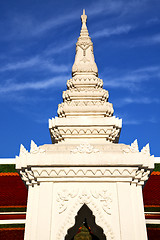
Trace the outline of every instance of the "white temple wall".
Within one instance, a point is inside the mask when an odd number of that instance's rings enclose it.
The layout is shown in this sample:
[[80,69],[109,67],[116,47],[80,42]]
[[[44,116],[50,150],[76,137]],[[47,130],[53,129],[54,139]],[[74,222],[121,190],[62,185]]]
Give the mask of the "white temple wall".
[[95,221],[103,230],[108,240],[128,240],[147,239],[144,219],[143,208],[143,203],[140,199],[142,198],[141,193],[141,186],[134,184],[130,185],[130,182],[127,182],[126,179],[121,179],[122,182],[116,182],[116,178],[112,181],[98,178],[91,181],[90,178],[83,179],[84,183],[77,178],[74,178],[74,182],[70,182],[71,179],[58,179],[54,181],[48,178],[44,182],[40,182],[40,185],[29,186],[28,208],[27,213],[26,228],[27,234],[25,234],[25,240],[64,240],[67,233],[67,230],[74,226],[75,222],[75,217],[82,206],[85,204],[89,207],[95,217]]

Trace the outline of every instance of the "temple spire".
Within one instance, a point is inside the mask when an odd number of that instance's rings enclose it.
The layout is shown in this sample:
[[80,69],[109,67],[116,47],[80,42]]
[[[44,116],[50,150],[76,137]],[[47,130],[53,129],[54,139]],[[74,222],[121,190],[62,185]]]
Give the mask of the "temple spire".
[[97,66],[95,62],[93,50],[93,44],[89,35],[89,33],[86,24],[87,20],[87,16],[85,13],[85,9],[83,9],[83,13],[81,16],[82,25],[80,35],[77,42],[76,47],[76,52],[75,61],[72,68],[72,75],[75,76],[81,75],[81,76],[85,74],[85,76],[87,75],[98,76],[98,71]]
[[87,19],[87,15],[85,13],[85,9],[83,9],[83,14],[81,16],[82,25],[81,30],[80,36],[83,37],[89,37],[89,35],[88,30],[86,25]]
[[87,19],[87,15],[85,13],[85,9],[83,9],[83,15],[81,15],[82,24],[86,24]]

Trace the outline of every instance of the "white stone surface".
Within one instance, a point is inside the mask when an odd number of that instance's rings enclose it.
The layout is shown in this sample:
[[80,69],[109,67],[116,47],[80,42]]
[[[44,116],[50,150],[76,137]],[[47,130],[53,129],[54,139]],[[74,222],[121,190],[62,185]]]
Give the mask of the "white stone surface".
[[19,155],[16,159],[16,168],[20,170],[21,178],[25,181],[29,188],[26,225],[25,234],[25,240],[64,240],[68,230],[75,224],[75,217],[84,203],[92,210],[96,222],[103,230],[107,240],[138,240],[147,240],[142,194],[142,186],[148,178],[151,169],[153,169],[155,160],[154,156],[150,156],[149,144],[139,151],[137,139],[130,145],[118,144],[119,137],[122,124],[122,120],[114,117],[112,104],[108,102],[108,91],[102,89],[103,85],[103,81],[98,78],[98,71],[97,66],[94,60],[93,47],[86,25],[87,17],[83,11],[82,20],[82,29],[76,47],[76,55],[72,70],[72,74],[73,78],[67,81],[68,90],[63,93],[64,102],[58,106],[58,117],[49,120],[49,127],[53,144],[47,144],[39,147],[31,140],[31,151],[27,151],[22,144]]
[[15,164],[15,158],[0,158],[0,164]]

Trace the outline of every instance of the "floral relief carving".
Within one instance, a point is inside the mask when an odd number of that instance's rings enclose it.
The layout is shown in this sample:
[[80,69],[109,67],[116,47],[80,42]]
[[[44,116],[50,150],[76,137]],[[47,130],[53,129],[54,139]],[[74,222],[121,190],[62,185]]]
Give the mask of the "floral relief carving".
[[64,189],[59,192],[58,193],[57,200],[59,208],[59,212],[60,214],[64,212],[67,208],[69,203],[69,199],[77,197],[77,201],[81,204],[89,204],[93,199],[94,198],[98,200],[99,200],[100,204],[101,204],[102,208],[107,214],[111,215],[111,211],[112,197],[110,191],[106,189],[101,190],[97,191],[92,191],[94,190],[89,191],[85,189],[84,189],[79,193],[80,192],[76,189],[66,190],[68,189]]
[[89,144],[80,144],[80,145],[75,148],[76,149],[71,150],[71,153],[88,153],[86,154],[96,153],[100,152],[99,149],[93,148],[95,147]]
[[61,190],[63,191],[58,192],[57,200],[59,207],[59,213],[61,213],[65,211],[67,209],[69,200],[71,199],[69,198],[73,198],[77,196],[78,192],[78,190],[73,190],[73,189],[70,191],[66,189]]
[[41,148],[37,146],[33,140],[31,140],[30,153],[34,154],[39,153],[45,153],[45,149],[41,149]]
[[[81,208],[82,204],[86,203],[87,204],[85,201],[88,194],[91,194],[85,191],[83,192],[83,196],[85,197],[79,198],[79,194],[78,197],[79,200],[75,202],[75,204],[70,208],[66,218],[65,219],[61,225],[58,232],[57,233],[56,239],[59,240],[63,239],[66,234],[67,234],[67,230],[74,225],[75,221],[75,217],[77,213],[77,211]],[[94,200],[93,202],[93,197],[91,197],[89,202],[88,205],[92,210],[94,215],[96,216],[96,223],[102,227],[103,228],[108,240],[114,240],[115,238],[114,233],[110,225],[105,219],[103,214],[100,209],[95,202]],[[83,198],[83,201],[80,201],[82,200]]]
[[108,214],[111,215],[111,210],[112,198],[111,194],[109,190],[105,189],[106,190],[97,191],[99,192],[95,191],[91,191],[92,196],[97,199],[99,199],[100,202],[104,211]]
[[89,204],[91,200],[91,196],[88,194],[87,190],[83,190],[81,194],[79,196],[79,202],[82,204],[86,203],[84,204]]

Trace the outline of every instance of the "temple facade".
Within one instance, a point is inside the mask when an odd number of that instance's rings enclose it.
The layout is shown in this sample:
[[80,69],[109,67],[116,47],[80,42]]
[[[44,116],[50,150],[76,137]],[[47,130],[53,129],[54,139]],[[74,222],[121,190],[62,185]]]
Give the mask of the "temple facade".
[[49,126],[52,143],[38,146],[31,140],[31,148],[29,153],[22,144],[19,155],[16,159],[16,168],[20,173],[22,179],[28,187],[28,193],[27,212],[25,230],[25,240],[76,240],[80,239],[127,240],[147,240],[147,236],[142,193],[142,187],[154,166],[155,157],[150,155],[150,151],[148,143],[140,152],[136,139],[131,145],[120,144],[118,143],[122,126],[122,120],[114,116],[113,104],[108,101],[109,95],[107,90],[103,89],[103,80],[98,77],[98,69],[95,61],[92,42],[86,25],[87,17],[84,10],[81,17],[82,25],[80,35],[76,44],[76,50],[75,61],[72,68],[72,78],[67,81],[67,90],[63,92],[63,103],[59,104],[58,109],[58,116],[49,120]]

